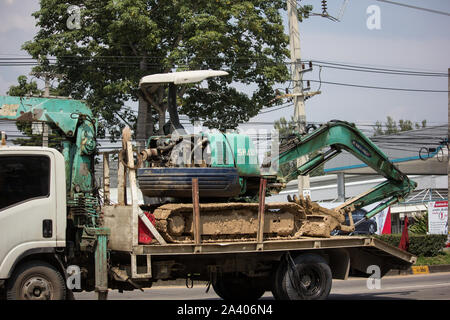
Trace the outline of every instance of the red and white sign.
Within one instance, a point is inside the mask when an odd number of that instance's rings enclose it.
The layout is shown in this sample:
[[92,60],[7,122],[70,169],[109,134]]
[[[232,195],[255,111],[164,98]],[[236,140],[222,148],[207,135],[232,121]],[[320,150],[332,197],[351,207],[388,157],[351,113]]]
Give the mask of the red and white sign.
[[428,202],[428,234],[448,234],[448,201],[438,201],[434,202]]

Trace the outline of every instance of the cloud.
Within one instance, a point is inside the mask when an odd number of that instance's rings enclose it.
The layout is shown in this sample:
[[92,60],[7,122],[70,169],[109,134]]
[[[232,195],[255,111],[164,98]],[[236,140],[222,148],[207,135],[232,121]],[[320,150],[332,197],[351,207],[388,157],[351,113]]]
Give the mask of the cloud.
[[35,20],[33,17],[29,16],[25,16],[22,14],[12,14],[4,16],[3,15],[2,22],[0,25],[0,33],[6,33],[10,32],[14,30],[27,31],[25,32],[32,31],[33,31],[35,27]]
[[34,0],[21,0],[20,2],[15,0],[1,0],[0,5],[0,19],[2,22],[0,25],[0,34],[4,34],[13,31],[21,31],[25,32],[34,33],[36,29],[35,24],[36,23],[35,19],[31,14],[39,8],[39,2]]

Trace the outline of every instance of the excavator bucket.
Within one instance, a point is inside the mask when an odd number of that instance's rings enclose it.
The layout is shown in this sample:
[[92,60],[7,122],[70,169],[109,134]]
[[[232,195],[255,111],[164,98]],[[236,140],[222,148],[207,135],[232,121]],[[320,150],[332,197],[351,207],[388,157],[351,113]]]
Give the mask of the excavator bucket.
[[299,197],[295,196],[292,198],[288,197],[288,201],[296,203],[303,209],[306,214],[306,220],[298,232],[298,236],[325,237],[330,237],[332,231],[336,229],[347,231],[352,231],[354,227],[344,225],[345,219],[345,215],[341,212],[325,208],[314,202],[308,197],[304,198],[303,196]]

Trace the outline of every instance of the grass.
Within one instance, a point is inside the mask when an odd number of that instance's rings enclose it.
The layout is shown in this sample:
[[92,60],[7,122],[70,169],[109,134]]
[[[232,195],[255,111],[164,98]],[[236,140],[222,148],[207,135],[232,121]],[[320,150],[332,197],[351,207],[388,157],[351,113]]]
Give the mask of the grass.
[[435,265],[450,264],[450,253],[449,251],[445,251],[443,252],[442,252],[436,256],[432,257],[425,257],[421,256],[417,257],[417,261],[415,265],[417,266],[424,265]]

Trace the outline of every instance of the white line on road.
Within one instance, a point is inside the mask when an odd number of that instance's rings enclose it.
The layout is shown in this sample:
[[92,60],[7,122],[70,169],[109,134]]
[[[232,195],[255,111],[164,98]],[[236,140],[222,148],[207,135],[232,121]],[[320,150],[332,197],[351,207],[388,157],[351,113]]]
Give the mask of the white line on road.
[[345,291],[353,293],[357,293],[378,292],[390,291],[401,290],[408,290],[420,288],[420,289],[428,287],[433,287],[431,288],[440,287],[444,287],[449,286],[450,288],[450,282],[446,282],[446,283],[433,284],[425,285],[402,286],[403,287],[391,287],[387,288],[383,287],[380,289],[366,289],[362,291],[361,290],[357,291],[353,288],[345,289],[337,289],[337,291],[331,293],[341,293]]

